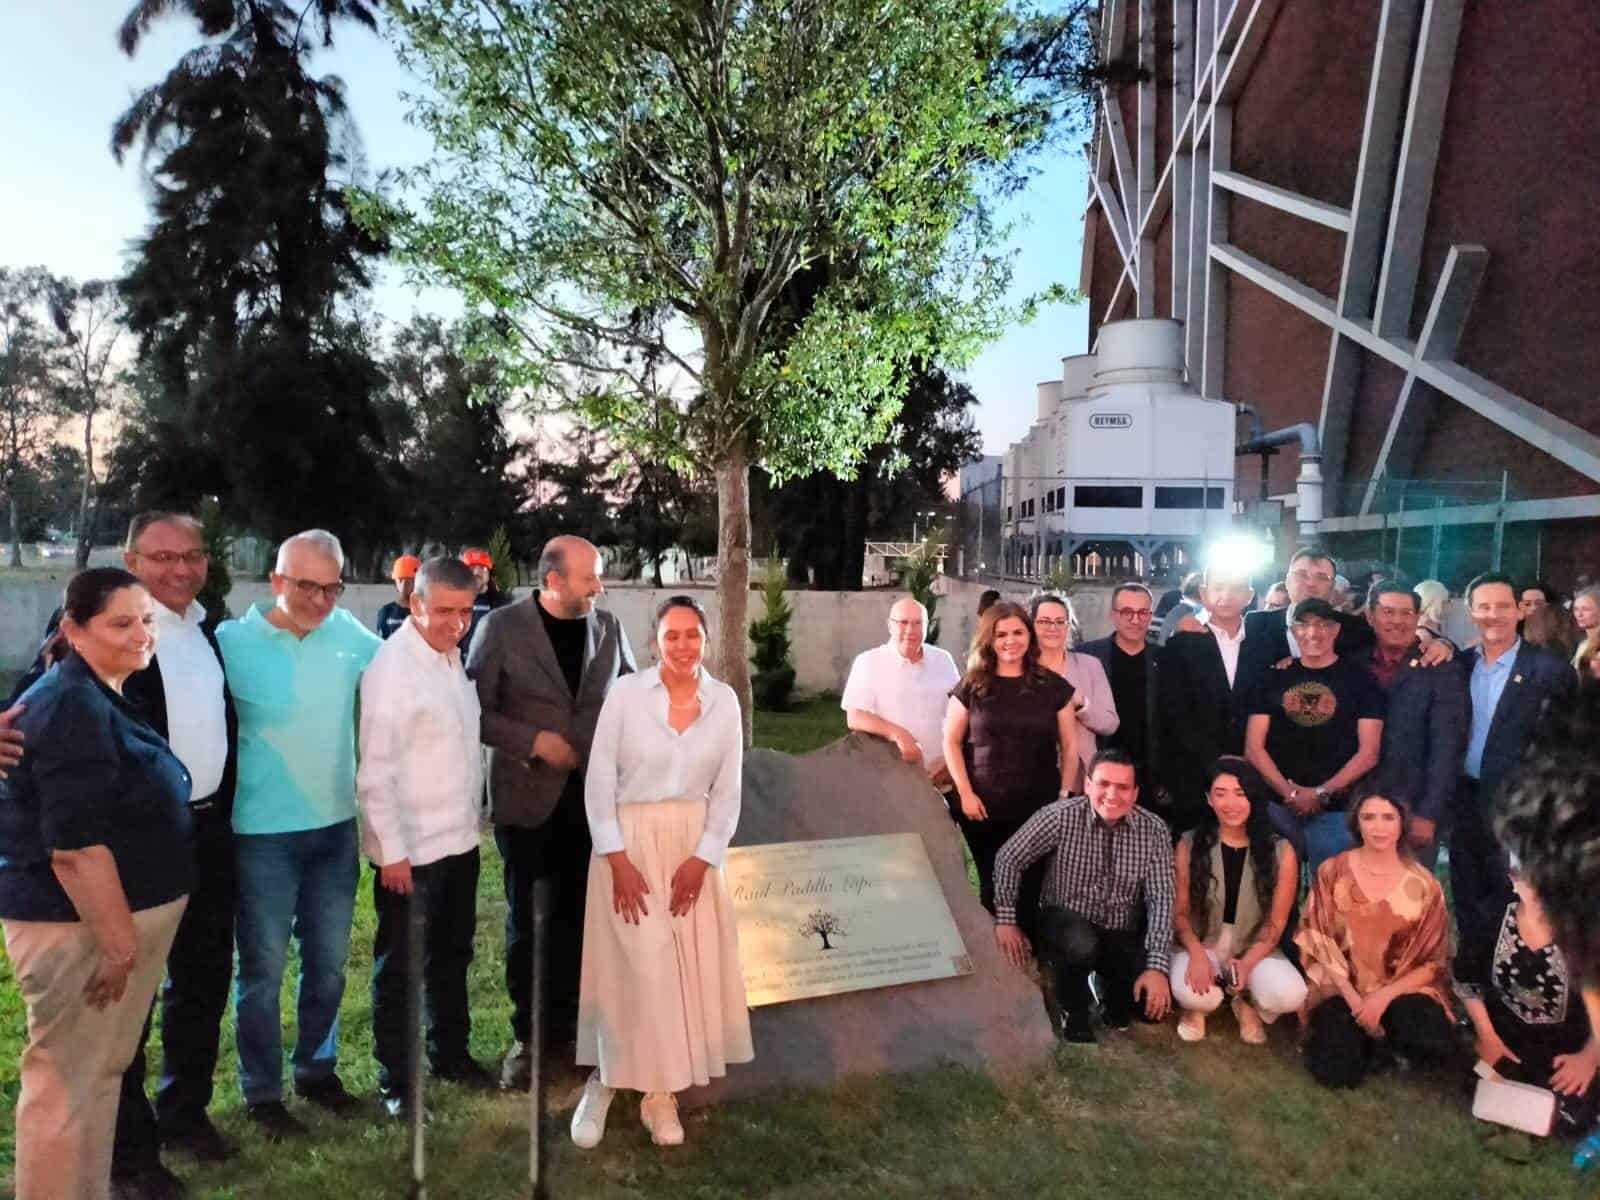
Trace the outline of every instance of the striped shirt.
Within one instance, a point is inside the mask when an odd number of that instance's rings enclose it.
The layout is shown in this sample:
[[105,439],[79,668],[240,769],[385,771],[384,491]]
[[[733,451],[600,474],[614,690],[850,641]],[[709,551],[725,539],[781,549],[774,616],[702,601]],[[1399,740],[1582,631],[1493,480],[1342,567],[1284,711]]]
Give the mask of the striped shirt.
[[995,861],[995,919],[998,924],[1015,924],[1017,897],[1023,872],[1039,859],[1054,854],[1042,890],[1041,907],[1062,907],[1105,929],[1128,930],[1138,927],[1141,901],[1145,924],[1146,969],[1168,970],[1173,938],[1175,868],[1170,831],[1162,819],[1137,805],[1116,825],[1107,825],[1095,813],[1086,795],[1048,804],[1032,816],[1002,848]]

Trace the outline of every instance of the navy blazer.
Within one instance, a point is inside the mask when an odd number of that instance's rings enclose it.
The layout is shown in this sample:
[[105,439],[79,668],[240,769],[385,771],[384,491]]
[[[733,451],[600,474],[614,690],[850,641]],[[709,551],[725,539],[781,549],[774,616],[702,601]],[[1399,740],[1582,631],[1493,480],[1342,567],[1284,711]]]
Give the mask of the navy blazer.
[[[1482,756],[1478,793],[1482,802],[1491,802],[1503,779],[1518,764],[1547,703],[1568,703],[1577,689],[1576,671],[1564,658],[1548,650],[1523,641],[1518,649],[1511,673],[1495,709]],[[1480,656],[1480,648],[1474,647],[1461,657],[1468,682]]]
[[1445,814],[1455,792],[1470,731],[1471,701],[1462,658],[1429,668],[1416,665],[1420,650],[1415,644],[1401,664],[1388,694],[1388,706],[1378,766],[1373,777],[1374,785],[1386,794],[1407,802],[1414,816],[1436,821]]
[[1175,809],[1195,817],[1205,805],[1205,778],[1208,767],[1219,755],[1243,755],[1245,726],[1249,713],[1249,699],[1243,667],[1243,647],[1232,685],[1229,681],[1223,659],[1214,634],[1209,629],[1203,632],[1175,633],[1162,649],[1158,665],[1157,703],[1163,756],[1163,779]]
[[[1291,656],[1287,631],[1287,619],[1283,609],[1269,611],[1259,610],[1245,614],[1245,636],[1236,673],[1236,680],[1247,695],[1276,663]],[[1341,627],[1334,648],[1337,657],[1352,659],[1375,642],[1375,636],[1365,616],[1341,612],[1335,614]]]
[[[170,741],[164,684],[157,659],[153,656],[150,665],[144,670],[131,674],[123,685],[123,696],[163,739]],[[223,689],[227,748],[223,776],[216,792],[210,797],[196,797],[196,810],[215,809],[225,825],[230,825],[237,779],[238,725],[236,710],[224,673]],[[35,660],[18,682],[10,698],[13,703],[46,672],[45,651],[55,636],[62,613],[58,607],[49,620]],[[208,614],[201,631],[221,667],[226,670],[214,632],[220,619]]]

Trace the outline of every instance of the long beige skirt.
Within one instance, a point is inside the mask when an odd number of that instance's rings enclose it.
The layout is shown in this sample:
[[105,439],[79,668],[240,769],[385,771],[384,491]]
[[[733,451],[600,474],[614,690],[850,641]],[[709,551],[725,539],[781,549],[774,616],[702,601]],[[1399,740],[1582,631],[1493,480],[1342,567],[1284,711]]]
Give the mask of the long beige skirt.
[[719,869],[707,869],[701,893],[688,914],[676,918],[669,914],[673,871],[695,852],[706,818],[704,799],[621,805],[618,812],[626,853],[648,882],[647,914],[634,926],[614,910],[611,863],[599,854],[590,861],[582,955],[576,1063],[598,1067],[606,1086],[647,1092],[677,1092],[725,1075],[727,1064],[750,1062],[754,1057],[733,906]]

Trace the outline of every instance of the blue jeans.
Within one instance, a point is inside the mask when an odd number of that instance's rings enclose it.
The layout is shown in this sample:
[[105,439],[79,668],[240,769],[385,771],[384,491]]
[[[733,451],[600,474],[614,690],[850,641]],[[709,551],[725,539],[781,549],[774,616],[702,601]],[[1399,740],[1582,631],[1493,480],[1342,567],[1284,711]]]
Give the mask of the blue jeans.
[[291,935],[298,941],[300,962],[297,1001],[297,1035],[293,1058],[295,1087],[300,1090],[333,1077],[336,1068],[338,1020],[359,870],[356,820],[316,829],[277,834],[237,835],[235,841],[238,871],[236,1033],[241,1089],[248,1105],[281,1100],[283,1092],[283,1057],[279,998]]
[[1322,863],[1352,847],[1354,843],[1347,824],[1347,813],[1342,811],[1320,813],[1301,822],[1305,838],[1307,864],[1313,884]]

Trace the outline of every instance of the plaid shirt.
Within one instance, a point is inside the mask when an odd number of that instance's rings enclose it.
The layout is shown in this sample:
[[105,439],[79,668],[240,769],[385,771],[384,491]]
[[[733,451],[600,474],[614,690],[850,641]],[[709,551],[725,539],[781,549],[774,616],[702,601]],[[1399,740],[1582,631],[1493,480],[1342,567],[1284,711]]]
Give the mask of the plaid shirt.
[[1015,924],[1017,895],[1024,870],[1043,857],[1054,854],[1042,891],[1041,906],[1064,908],[1106,929],[1127,930],[1137,927],[1142,898],[1145,921],[1146,968],[1167,971],[1173,940],[1175,869],[1170,831],[1162,819],[1136,805],[1117,825],[1108,825],[1096,815],[1087,796],[1054,802],[1035,813],[1001,849],[995,861],[996,923]]

